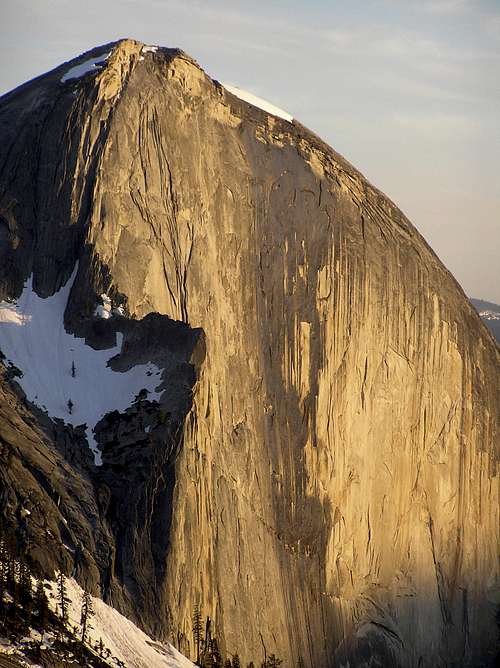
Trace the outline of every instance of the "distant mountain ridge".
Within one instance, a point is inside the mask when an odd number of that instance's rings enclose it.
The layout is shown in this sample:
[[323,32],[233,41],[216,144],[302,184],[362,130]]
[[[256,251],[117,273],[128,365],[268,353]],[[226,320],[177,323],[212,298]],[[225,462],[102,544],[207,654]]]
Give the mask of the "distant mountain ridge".
[[500,305],[495,303],[475,298],[470,298],[471,303],[475,307],[483,321],[493,334],[496,340],[500,343]]

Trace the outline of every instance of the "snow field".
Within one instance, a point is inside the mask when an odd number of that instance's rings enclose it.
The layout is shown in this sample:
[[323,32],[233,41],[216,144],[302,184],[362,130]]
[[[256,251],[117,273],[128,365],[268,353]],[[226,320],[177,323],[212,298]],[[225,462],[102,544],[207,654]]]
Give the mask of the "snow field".
[[69,69],[61,78],[61,82],[64,83],[69,80],[81,77],[90,72],[95,71],[107,60],[111,52],[109,52],[87,60]]
[[[117,346],[107,350],[95,350],[86,344],[84,340],[67,333],[64,328],[64,313],[77,270],[77,265],[66,285],[53,296],[43,299],[34,292],[31,276],[16,303],[0,302],[0,349],[10,363],[16,366],[23,374],[17,381],[25,392],[27,399],[47,412],[49,416],[59,418],[75,426],[85,424],[88,441],[94,453],[96,464],[103,463],[93,435],[93,429],[99,420],[107,413],[114,410],[122,411],[129,407],[141,389],[147,389],[151,400],[159,399],[160,394],[156,389],[160,381],[160,369],[151,363],[136,366],[125,372],[114,372],[107,364],[110,359],[121,351],[123,334],[117,332]],[[103,312],[106,318],[111,317],[111,301],[103,294]]]
[[[91,628],[88,634],[94,644],[101,638],[105,647],[111,651],[111,655],[121,659],[128,668],[191,668],[195,665],[181,654],[172,646],[168,643],[160,643],[153,640],[138,628],[130,621],[100,599],[92,597],[94,614],[90,620]],[[68,608],[69,626],[80,626],[80,618],[83,590],[74,579],[66,579],[67,594],[70,601]],[[57,609],[57,586],[55,582],[47,581],[53,596],[48,598],[53,609]]]
[[238,87],[225,84],[222,84],[224,88],[234,95],[254,106],[259,108],[275,116],[282,118],[291,123],[293,119],[292,115],[269,102],[253,94]]

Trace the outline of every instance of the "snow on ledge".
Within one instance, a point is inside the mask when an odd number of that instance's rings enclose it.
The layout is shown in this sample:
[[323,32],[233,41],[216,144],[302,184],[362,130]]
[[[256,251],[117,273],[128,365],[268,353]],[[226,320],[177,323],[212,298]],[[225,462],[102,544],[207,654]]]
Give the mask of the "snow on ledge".
[[[92,597],[93,608],[95,613],[91,620],[89,635],[94,644],[101,638],[105,647],[111,651],[111,655],[119,659],[129,668],[194,668],[194,664],[181,654],[171,644],[157,642],[152,639],[116,610],[108,605],[98,598]],[[68,608],[69,626],[79,626],[83,593],[82,589],[74,579],[66,579],[68,597],[70,601]],[[53,595],[48,598],[54,611],[57,605],[57,586],[55,582],[46,581]],[[111,666],[117,664],[111,659],[107,659]]]
[[62,84],[71,79],[79,78],[90,72],[94,71],[100,67],[108,58],[112,52],[108,52],[87,60],[73,67],[64,74],[61,79]]
[[141,50],[141,53],[146,53],[150,52],[153,53],[157,52],[159,47],[154,45],[144,45]]
[[249,92],[235,86],[226,84],[222,84],[225,89],[242,100],[271,114],[279,117],[291,123],[293,119],[292,115],[269,102]]
[[94,316],[99,317],[103,319],[109,319],[112,314],[112,303],[110,299],[107,294],[102,294],[101,297],[102,304],[98,304],[94,312]]
[[[57,293],[45,299],[34,293],[32,276],[27,282],[21,295],[16,302],[0,302],[0,349],[8,361],[22,372],[22,376],[16,379],[30,401],[46,411],[49,416],[59,418],[75,426],[86,424],[86,435],[97,465],[102,464],[101,455],[94,438],[93,429],[102,417],[113,410],[123,411],[131,405],[140,390],[147,389],[149,399],[158,400],[161,393],[156,389],[161,381],[160,369],[152,363],[137,365],[124,372],[115,372],[108,365],[108,361],[121,351],[123,335],[118,331],[116,347],[106,350],[97,350],[86,344],[84,339],[68,334],[64,327],[64,314],[69,296],[77,271],[77,264],[71,277]],[[109,297],[102,295],[107,308],[111,308]],[[104,317],[110,317],[111,313],[103,307]]]

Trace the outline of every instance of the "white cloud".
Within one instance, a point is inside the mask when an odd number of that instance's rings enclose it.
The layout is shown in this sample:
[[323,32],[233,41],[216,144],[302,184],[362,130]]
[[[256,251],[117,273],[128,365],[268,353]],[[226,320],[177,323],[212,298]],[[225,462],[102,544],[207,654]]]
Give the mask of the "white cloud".
[[475,0],[425,0],[417,3],[417,7],[423,11],[432,14],[459,14],[474,8]]
[[478,130],[479,127],[476,121],[463,115],[455,114],[438,113],[430,114],[412,114],[394,113],[392,116],[393,121],[398,125],[415,132],[429,135],[450,136],[456,137],[457,135],[470,134]]

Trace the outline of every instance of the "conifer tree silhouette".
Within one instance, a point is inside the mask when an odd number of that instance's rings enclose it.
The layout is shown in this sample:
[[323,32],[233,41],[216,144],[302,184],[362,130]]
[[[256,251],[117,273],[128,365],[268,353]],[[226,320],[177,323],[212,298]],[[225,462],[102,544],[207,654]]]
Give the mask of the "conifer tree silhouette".
[[84,591],[82,601],[80,621],[81,629],[81,639],[82,643],[85,643],[88,631],[92,628],[90,621],[94,614],[93,604],[91,595],[86,591]]
[[193,638],[195,644],[196,650],[196,663],[199,664],[200,662],[200,651],[201,643],[203,638],[202,629],[201,614],[200,609],[198,605],[196,605],[193,612],[192,622]]
[[35,595],[35,608],[37,612],[37,622],[40,629],[44,629],[47,625],[49,614],[49,605],[47,596],[45,590],[43,580],[39,579],[36,584]]
[[58,604],[60,612],[60,617],[62,622],[65,627],[68,622],[68,604],[71,602],[67,595],[66,580],[63,572],[59,570],[57,578],[57,594]]

